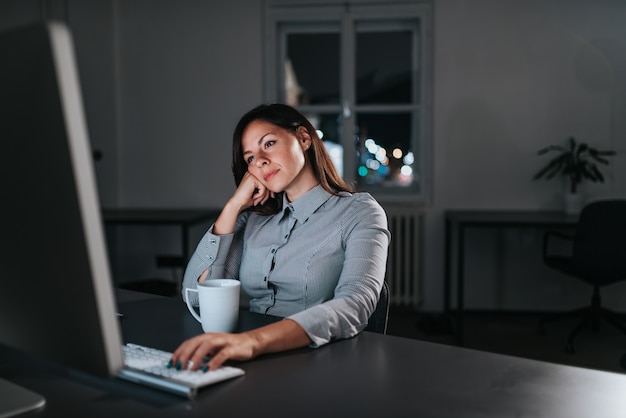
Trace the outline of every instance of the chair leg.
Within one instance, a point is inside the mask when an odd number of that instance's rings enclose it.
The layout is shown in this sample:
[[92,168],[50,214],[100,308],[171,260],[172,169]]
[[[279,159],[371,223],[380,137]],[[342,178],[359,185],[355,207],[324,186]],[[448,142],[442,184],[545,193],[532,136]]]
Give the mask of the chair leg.
[[591,306],[590,311],[592,330],[595,332],[597,332],[599,328],[599,323],[602,316],[601,312],[603,308],[601,306],[601,300],[599,292],[599,287],[594,285],[594,291],[592,297],[592,302]]
[[589,308],[585,307],[571,311],[559,313],[548,315],[542,317],[539,322],[537,331],[539,335],[545,335],[545,329],[544,325],[548,323],[553,322],[565,318],[576,316],[584,315]]
[[613,312],[604,308],[601,308],[599,313],[602,318],[619,330],[624,334],[626,334],[626,324]]
[[554,321],[566,317],[580,315],[582,317],[574,329],[570,333],[566,341],[565,351],[569,353],[574,353],[574,339],[585,326],[590,323],[592,330],[597,332],[601,320],[603,319],[626,335],[626,323],[613,312],[602,307],[600,295],[598,286],[594,286],[594,290],[591,300],[591,306],[582,308],[572,311],[557,314],[541,318],[538,327],[538,333],[541,335],[545,334],[544,325],[545,323]]
[[591,302],[591,306],[587,308],[583,308],[583,317],[575,329],[570,334],[567,340],[565,351],[571,353],[575,353],[574,345],[573,343],[574,339],[586,324],[590,322],[592,330],[596,333],[598,331],[600,319],[604,316],[602,313],[604,309],[601,305],[601,299],[599,290],[599,286],[595,285],[593,291]]
[[569,353],[575,353],[574,344],[573,345],[574,339],[578,334],[590,320],[592,321],[593,314],[590,309],[585,309],[582,318],[579,322],[577,326],[572,330],[568,337],[565,348],[565,351]]

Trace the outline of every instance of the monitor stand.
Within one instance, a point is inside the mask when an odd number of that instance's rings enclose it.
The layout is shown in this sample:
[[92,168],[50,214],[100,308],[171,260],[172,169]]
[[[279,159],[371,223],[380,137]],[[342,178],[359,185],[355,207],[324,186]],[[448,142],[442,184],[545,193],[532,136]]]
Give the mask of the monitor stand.
[[45,399],[38,394],[14,384],[4,379],[0,379],[0,418],[10,417],[30,411],[39,409],[44,407],[45,403]]

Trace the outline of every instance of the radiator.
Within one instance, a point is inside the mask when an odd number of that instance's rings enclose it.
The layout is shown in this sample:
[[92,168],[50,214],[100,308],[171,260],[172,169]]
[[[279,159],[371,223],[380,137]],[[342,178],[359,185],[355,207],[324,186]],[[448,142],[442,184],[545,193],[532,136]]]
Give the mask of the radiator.
[[421,301],[422,251],[422,241],[423,215],[419,208],[407,206],[384,206],[387,214],[391,239],[388,256],[386,274],[386,280],[389,286],[390,296],[392,305],[417,307]]

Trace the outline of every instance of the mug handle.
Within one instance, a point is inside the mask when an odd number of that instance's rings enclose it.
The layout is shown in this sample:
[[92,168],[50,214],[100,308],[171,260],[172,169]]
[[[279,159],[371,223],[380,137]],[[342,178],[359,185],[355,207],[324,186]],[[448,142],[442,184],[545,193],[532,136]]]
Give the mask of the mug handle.
[[195,310],[191,305],[189,301],[190,300],[189,296],[189,292],[194,292],[198,293],[198,289],[186,288],[185,291],[185,298],[186,304],[189,310],[192,315],[197,321],[201,323],[201,318]]

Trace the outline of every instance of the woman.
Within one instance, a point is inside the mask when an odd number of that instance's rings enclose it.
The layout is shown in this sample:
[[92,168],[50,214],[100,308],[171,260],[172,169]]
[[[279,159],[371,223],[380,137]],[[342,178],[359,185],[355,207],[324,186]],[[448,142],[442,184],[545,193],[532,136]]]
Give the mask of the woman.
[[337,173],[323,144],[310,122],[294,108],[280,104],[257,106],[242,117],[233,134],[233,171],[237,188],[210,229],[201,240],[186,269],[183,282],[183,290],[205,280],[220,278],[234,278],[241,281],[242,289],[250,298],[250,311],[286,317],[281,321],[244,333],[206,333],[187,340],[173,354],[171,364],[192,364],[191,369],[196,369],[206,355],[210,356],[209,369],[213,370],[228,360],[249,360],[259,355],[307,346],[318,347],[335,339],[352,337],[364,329],[376,305],[384,278],[388,245],[390,239],[385,212],[368,193],[354,193]]

